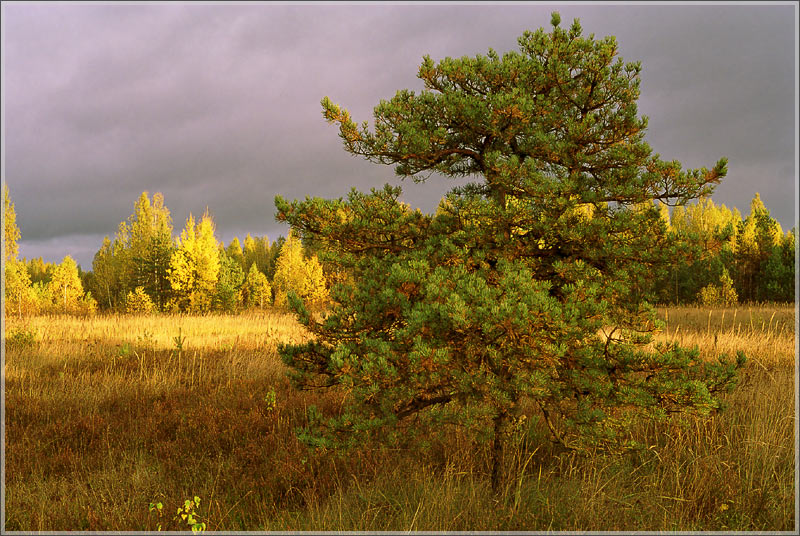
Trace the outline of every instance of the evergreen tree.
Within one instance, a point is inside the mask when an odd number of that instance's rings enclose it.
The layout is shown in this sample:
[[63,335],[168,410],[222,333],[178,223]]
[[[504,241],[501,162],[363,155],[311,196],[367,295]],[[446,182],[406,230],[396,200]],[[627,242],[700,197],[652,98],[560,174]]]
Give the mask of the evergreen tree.
[[50,281],[55,265],[51,263],[45,263],[42,257],[32,259],[29,261],[23,258],[23,261],[26,265],[27,270],[32,283],[33,284],[39,282],[46,283]]
[[169,297],[170,287],[167,272],[174,249],[172,239],[172,223],[169,210],[165,207],[162,193],[155,193],[151,204],[147,192],[143,192],[134,207],[134,211],[129,219],[128,228],[130,232],[129,251],[126,259],[128,264],[123,270],[132,275],[126,288],[141,286],[158,308],[162,309]]
[[125,306],[127,295],[140,285],[159,309],[163,309],[170,297],[171,289],[167,271],[175,248],[172,239],[172,223],[169,211],[165,205],[163,195],[157,192],[153,194],[151,203],[148,192],[143,192],[135,203],[133,212],[126,221],[120,223],[113,242],[106,237],[100,249],[95,255],[93,262],[93,279],[91,289],[104,308],[120,308]]
[[[631,211],[632,206],[656,199],[678,204],[708,194],[727,171],[722,159],[713,168],[683,171],[679,163],[662,161],[643,140],[647,121],[637,117],[640,64],[618,61],[615,38],[584,38],[577,19],[567,31],[559,27],[560,16],[553,14],[553,31],[526,32],[519,40],[520,52],[439,61],[425,57],[418,73],[426,88],[418,94],[404,89],[375,108],[374,131],[351,120],[349,113],[325,98],[322,102],[325,119],[337,123],[346,150],[377,163],[392,164],[399,175],[424,180],[431,172],[478,180],[450,191],[447,210],[432,216],[413,211],[398,201],[401,189],[389,187],[363,194],[353,191],[346,200],[291,202],[276,197],[277,219],[320,241],[325,262],[337,262],[353,279],[332,289],[333,309],[321,323],[314,320],[299,299],[290,298],[299,318],[315,336],[310,342],[279,347],[298,387],[339,386],[347,393],[342,415],[323,417],[313,411],[302,438],[313,445],[346,445],[370,437],[398,441],[451,423],[485,431],[492,439],[492,488],[500,489],[505,447],[512,421],[531,404],[556,440],[568,448],[628,446],[631,423],[640,418],[665,418],[671,411],[709,412],[721,406],[715,392],[732,384],[737,364],[700,362],[696,352],[672,345],[649,348],[650,333],[659,326],[654,309],[643,300],[646,281],[668,266],[674,253],[657,207]],[[592,204],[591,216],[581,209]]]
[[735,271],[733,256],[737,226],[741,219],[738,211],[731,211],[724,205],[716,206],[709,196],[698,200],[697,204],[689,204],[675,208],[670,224],[671,240],[684,246],[688,254],[683,263],[677,258],[671,268],[668,281],[664,279],[657,282],[659,299],[664,302],[683,303],[693,302],[701,289],[714,287],[720,279],[724,270]]
[[796,228],[794,228],[784,236],[779,245],[773,247],[769,256],[765,261],[759,275],[759,296],[768,301],[783,302],[795,302],[795,266]]
[[735,249],[736,282],[740,297],[745,301],[759,301],[769,298],[765,293],[767,284],[761,284],[762,272],[774,248],[780,245],[783,234],[779,223],[773,219],[757,192],[750,204],[750,214],[738,227]]
[[248,233],[245,239],[243,252],[244,262],[243,266],[245,271],[249,272],[251,266],[254,262],[260,272],[267,274],[270,270],[270,243],[267,236],[259,237],[253,237]]
[[118,259],[115,258],[112,243],[108,236],[105,236],[101,247],[97,252],[94,257],[92,265],[94,275],[91,290],[102,308],[113,309],[117,307],[117,299],[121,292],[120,271],[118,264]]
[[267,266],[264,272],[269,280],[274,280],[277,263],[277,259],[286,240],[284,236],[279,236],[276,241],[271,243],[269,249],[268,253]]
[[241,293],[242,285],[244,281],[244,274],[240,263],[236,258],[228,256],[224,249],[220,248],[219,263],[220,267],[214,299],[214,309],[229,312],[234,312],[239,306],[242,300]]

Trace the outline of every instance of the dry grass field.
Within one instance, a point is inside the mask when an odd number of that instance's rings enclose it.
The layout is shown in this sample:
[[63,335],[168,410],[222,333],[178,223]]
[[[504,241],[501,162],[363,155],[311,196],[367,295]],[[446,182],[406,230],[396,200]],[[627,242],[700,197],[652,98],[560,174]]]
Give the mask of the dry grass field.
[[235,316],[124,316],[7,318],[5,366],[5,530],[190,530],[187,522],[175,514],[184,501],[199,497],[193,521],[206,523],[206,530],[395,530],[754,530],[787,531],[796,529],[794,308],[767,305],[720,310],[678,307],[659,310],[668,325],[658,338],[698,347],[704,357],[743,349],[749,357],[739,387],[726,398],[729,409],[708,419],[692,418],[687,426],[667,425],[644,427],[635,433],[652,448],[631,456],[581,456],[553,451],[535,417],[517,436],[513,449],[512,478],[499,498],[489,490],[488,449],[457,429],[417,451],[366,446],[348,454],[310,451],[297,441],[293,431],[304,422],[308,404],[335,411],[340,401],[334,394],[294,392],[275,350],[279,341],[300,340],[306,335],[290,316],[278,312]]

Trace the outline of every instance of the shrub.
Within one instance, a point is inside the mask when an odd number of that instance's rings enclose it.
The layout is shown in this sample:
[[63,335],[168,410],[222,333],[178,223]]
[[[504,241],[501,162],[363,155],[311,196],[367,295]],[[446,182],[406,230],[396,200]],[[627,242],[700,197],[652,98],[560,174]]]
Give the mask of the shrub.
[[733,282],[728,273],[727,270],[723,270],[719,285],[710,284],[702,288],[698,295],[698,301],[701,305],[708,306],[729,306],[738,304],[738,296],[733,286]]
[[22,349],[36,345],[38,341],[38,334],[35,330],[20,329],[14,330],[7,333],[5,339],[6,348],[11,349],[11,348]]
[[137,286],[134,291],[129,292],[126,298],[126,312],[133,314],[147,314],[152,313],[155,309],[155,305],[149,295],[144,290],[142,286]]

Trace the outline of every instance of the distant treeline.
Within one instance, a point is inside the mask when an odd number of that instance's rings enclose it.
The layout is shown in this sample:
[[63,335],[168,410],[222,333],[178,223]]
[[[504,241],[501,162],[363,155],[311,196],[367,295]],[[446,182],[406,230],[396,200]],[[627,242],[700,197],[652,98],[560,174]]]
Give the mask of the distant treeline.
[[751,202],[749,215],[744,219],[737,208],[729,209],[724,205],[716,206],[710,198],[701,199],[695,204],[675,207],[671,216],[662,207],[662,215],[668,226],[668,236],[694,247],[694,259],[689,263],[680,263],[673,266],[669,275],[653,282],[653,294],[658,303],[686,304],[696,302],[710,305],[731,304],[738,302],[793,302],[795,298],[795,261],[796,227],[784,233],[779,223],[771,217],[757,192]]
[[40,259],[16,261],[16,240],[20,234],[13,220],[14,211],[6,190],[4,197],[12,222],[6,219],[7,227],[17,229],[15,239],[7,241],[14,246],[6,256],[6,310],[20,313],[53,312],[89,313],[98,310],[136,312],[228,312],[286,304],[288,292],[293,291],[306,301],[317,302],[326,299],[327,293],[322,267],[315,255],[307,254],[299,238],[293,235],[270,242],[268,238],[246,235],[243,246],[236,237],[227,246],[216,239],[214,223],[207,210],[197,222],[191,214],[178,238],[174,237],[171,216],[160,193],[153,194],[152,201],[146,191],[139,197],[129,218],[121,222],[113,239],[106,237],[94,257],[91,271],[82,271],[68,255],[60,264],[46,263]]
[[[141,193],[129,218],[121,222],[113,239],[107,236],[94,257],[91,271],[83,271],[69,255],[59,264],[43,262],[42,258],[17,260],[17,241],[20,236],[8,190],[4,187],[4,259],[6,271],[6,312],[21,314],[49,312],[90,313],[99,310],[137,312],[230,312],[286,304],[288,292],[293,291],[309,302],[324,302],[335,270],[324,270],[310,243],[304,245],[298,236],[280,237],[272,242],[266,237],[246,236],[243,244],[236,238],[226,245],[216,239],[214,223],[207,210],[198,222],[190,215],[179,237],[174,237],[171,217],[161,194]],[[670,239],[682,242],[692,254],[690,263],[678,262],[665,275],[653,278],[649,293],[654,303],[728,305],[740,302],[794,302],[796,228],[784,233],[756,193],[745,219],[738,210],[716,205],[708,197],[695,204],[675,207],[670,215],[665,205],[660,206]]]

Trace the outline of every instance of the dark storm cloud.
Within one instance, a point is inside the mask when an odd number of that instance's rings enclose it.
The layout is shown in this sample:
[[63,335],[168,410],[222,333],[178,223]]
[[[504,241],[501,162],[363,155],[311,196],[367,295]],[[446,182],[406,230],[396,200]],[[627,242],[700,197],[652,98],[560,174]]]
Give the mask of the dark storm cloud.
[[421,89],[416,70],[424,53],[438,58],[516,49],[516,38],[525,30],[548,25],[551,11],[559,9],[565,24],[579,16],[586,34],[615,35],[625,60],[643,62],[641,113],[650,116],[649,142],[664,158],[681,160],[686,167],[710,166],[722,155],[730,158],[730,174],[714,198],[747,213],[749,200],[757,190],[784,228],[792,227],[794,215],[795,18],[794,6],[690,5],[390,5],[223,5],[193,4],[93,5],[3,3],[4,179],[8,181],[23,236],[20,255],[58,260],[69,252],[86,268],[105,234],[112,235],[142,190],[163,192],[178,232],[189,212],[200,214],[208,204],[223,240],[248,233],[276,235],[286,230],[274,222],[274,195],[342,197],[354,186],[364,190],[389,182],[402,184],[407,202],[430,211],[453,182],[435,177],[423,186],[396,179],[392,170],[366,163],[343,152],[335,128],[323,121],[319,101],[324,95],[348,108],[356,121],[369,120],[373,106],[402,88]]

